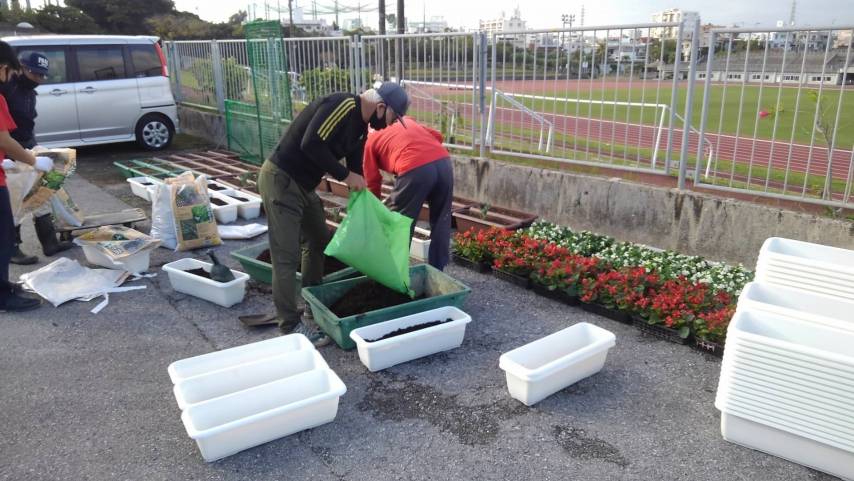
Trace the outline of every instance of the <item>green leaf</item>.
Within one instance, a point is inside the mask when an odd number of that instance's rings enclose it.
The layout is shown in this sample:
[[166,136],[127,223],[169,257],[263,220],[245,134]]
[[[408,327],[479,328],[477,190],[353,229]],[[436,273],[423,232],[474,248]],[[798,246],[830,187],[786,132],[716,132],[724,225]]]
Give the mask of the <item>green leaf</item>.
[[679,329],[679,336],[684,339],[688,338],[690,334],[690,329],[688,326],[684,326]]

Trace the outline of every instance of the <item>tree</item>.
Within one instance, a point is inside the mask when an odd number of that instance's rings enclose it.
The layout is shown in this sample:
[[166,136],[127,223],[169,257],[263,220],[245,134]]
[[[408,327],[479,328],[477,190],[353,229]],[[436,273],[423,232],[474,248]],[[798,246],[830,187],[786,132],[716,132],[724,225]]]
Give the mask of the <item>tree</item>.
[[88,34],[99,33],[100,29],[93,19],[77,8],[52,5],[45,5],[35,13],[34,22],[43,29],[53,33],[66,34]]
[[188,40],[197,39],[207,39],[216,38],[212,33],[212,24],[201,19],[196,15],[185,12],[178,12],[159,15],[148,18],[145,22],[148,32],[161,38],[167,40],[184,39]]
[[146,20],[152,17],[175,12],[173,0],[66,0],[66,5],[80,9],[89,16],[107,33],[124,34],[148,34],[149,30]]

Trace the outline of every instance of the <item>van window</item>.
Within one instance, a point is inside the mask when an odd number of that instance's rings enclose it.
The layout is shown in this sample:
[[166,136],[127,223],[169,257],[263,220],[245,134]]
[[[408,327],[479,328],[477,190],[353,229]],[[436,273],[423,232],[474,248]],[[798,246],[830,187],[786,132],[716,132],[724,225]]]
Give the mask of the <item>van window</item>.
[[18,54],[19,58],[24,58],[29,57],[32,53],[37,52],[46,56],[49,61],[49,70],[45,84],[56,84],[68,82],[66,55],[64,47],[26,47],[18,50]]
[[162,75],[162,67],[160,59],[155,50],[154,45],[131,45],[129,48],[133,70],[133,77],[154,77]]
[[121,46],[99,46],[95,47],[78,47],[76,52],[80,81],[89,81],[110,80],[127,78],[125,70],[125,64],[123,54],[123,50]]

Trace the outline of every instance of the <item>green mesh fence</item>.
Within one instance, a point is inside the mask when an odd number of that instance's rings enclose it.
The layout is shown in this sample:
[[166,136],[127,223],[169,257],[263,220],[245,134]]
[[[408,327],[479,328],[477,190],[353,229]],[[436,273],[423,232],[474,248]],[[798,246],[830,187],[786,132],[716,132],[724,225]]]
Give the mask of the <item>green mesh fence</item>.
[[229,148],[240,153],[248,161],[260,163],[272,153],[293,116],[287,57],[282,39],[280,23],[274,21],[255,21],[247,24],[244,29],[251,76],[251,85],[255,104],[226,99],[226,125]]

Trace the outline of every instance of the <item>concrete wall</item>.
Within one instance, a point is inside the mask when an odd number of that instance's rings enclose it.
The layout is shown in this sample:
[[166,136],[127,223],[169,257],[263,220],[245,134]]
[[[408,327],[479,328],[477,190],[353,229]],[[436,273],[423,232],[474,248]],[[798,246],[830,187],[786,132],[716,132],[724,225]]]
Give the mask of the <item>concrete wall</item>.
[[225,120],[224,116],[215,111],[209,111],[182,106],[179,104],[178,109],[178,113],[181,131],[191,135],[203,138],[218,146],[227,146],[227,137]]
[[697,193],[637,184],[624,181],[513,165],[496,161],[459,157],[455,161],[455,194],[484,202],[537,213],[545,219],[580,230],[589,230],[610,235],[621,240],[630,241],[731,263],[741,263],[753,269],[762,244],[767,237],[779,236],[840,247],[854,249],[854,222],[805,214]]

